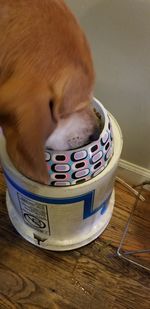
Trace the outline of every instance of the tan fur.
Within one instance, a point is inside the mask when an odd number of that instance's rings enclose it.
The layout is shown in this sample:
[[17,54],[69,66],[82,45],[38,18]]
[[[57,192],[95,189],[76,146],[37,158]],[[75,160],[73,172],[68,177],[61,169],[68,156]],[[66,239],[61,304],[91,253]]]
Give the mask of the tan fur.
[[[8,153],[14,164],[20,171],[28,177],[43,183],[48,183],[48,176],[44,158],[44,144],[46,139],[54,129],[61,116],[65,117],[68,113],[72,113],[79,109],[89,109],[89,103],[94,81],[94,74],[92,61],[89,47],[85,37],[78,23],[73,15],[62,0],[0,0],[0,125],[3,129],[6,137]],[[48,104],[53,101],[52,111]]]

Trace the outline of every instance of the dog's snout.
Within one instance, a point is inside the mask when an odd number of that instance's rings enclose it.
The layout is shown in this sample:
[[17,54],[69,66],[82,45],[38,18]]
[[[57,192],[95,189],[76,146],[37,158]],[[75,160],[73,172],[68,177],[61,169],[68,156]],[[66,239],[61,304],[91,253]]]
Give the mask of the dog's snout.
[[92,142],[98,140],[100,133],[100,129],[97,127],[96,127],[92,135],[91,134],[89,138],[90,142]]

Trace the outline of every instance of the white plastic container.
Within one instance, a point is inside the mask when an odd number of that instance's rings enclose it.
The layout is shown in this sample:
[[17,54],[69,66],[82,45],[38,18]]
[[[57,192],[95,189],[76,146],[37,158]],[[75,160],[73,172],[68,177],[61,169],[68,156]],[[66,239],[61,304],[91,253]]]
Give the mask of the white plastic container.
[[67,187],[50,187],[33,182],[20,174],[14,167],[10,161],[6,152],[4,136],[0,136],[0,153],[1,161],[8,189],[6,197],[8,212],[12,223],[18,232],[27,240],[35,245],[45,249],[61,251],[69,250],[77,248],[87,244],[99,236],[104,230],[108,224],[112,215],[114,203],[114,181],[123,143],[121,131],[114,117],[110,115],[112,125],[114,140],[114,155],[106,168],[99,174],[90,180],[79,185]]

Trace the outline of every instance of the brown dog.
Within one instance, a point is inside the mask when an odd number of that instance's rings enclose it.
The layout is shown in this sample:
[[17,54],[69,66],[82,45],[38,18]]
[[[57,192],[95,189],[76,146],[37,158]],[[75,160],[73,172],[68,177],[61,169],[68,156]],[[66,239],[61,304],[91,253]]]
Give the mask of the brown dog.
[[17,169],[27,176],[37,181],[48,184],[48,175],[44,157],[44,147],[47,140],[47,146],[57,149],[67,149],[80,146],[82,144],[88,142],[95,131],[96,125],[94,114],[90,107],[90,101],[92,97],[94,78],[94,71],[89,47],[85,37],[78,23],[73,15],[62,0],[0,0],[0,126],[2,126],[6,140],[8,153]]

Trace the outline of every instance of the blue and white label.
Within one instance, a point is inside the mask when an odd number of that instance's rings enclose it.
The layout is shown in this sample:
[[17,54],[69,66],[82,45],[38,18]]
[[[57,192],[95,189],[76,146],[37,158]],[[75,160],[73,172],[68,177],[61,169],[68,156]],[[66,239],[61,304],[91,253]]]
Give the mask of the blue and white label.
[[[89,192],[85,194],[79,196],[67,198],[52,198],[46,197],[32,193],[21,187],[17,184],[5,173],[10,195],[14,203],[14,205],[18,204],[18,209],[22,216],[25,223],[32,228],[37,231],[46,235],[50,235],[53,229],[53,227],[57,225],[57,229],[59,229],[59,225],[64,225],[64,228],[69,219],[69,224],[72,225],[78,222],[85,222],[89,218],[99,212],[99,216],[103,216],[105,213],[109,204],[110,193],[104,201],[99,204],[99,194],[95,193],[95,190]],[[15,191],[15,196],[13,195]],[[52,226],[52,230],[50,230]]]

